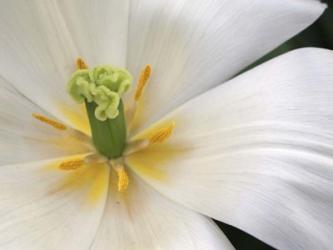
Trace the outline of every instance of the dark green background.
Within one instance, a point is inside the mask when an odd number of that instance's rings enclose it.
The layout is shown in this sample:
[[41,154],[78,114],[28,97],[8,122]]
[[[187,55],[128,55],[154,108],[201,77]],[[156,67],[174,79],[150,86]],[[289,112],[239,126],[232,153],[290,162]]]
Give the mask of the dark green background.
[[[324,48],[333,49],[333,0],[328,0],[322,1],[327,3],[329,7],[321,17],[321,18],[312,25],[307,29],[295,37],[288,41],[272,52],[249,67],[248,69],[253,67],[261,63],[286,52],[297,48],[308,47],[319,47]],[[245,250],[264,250],[275,249],[271,247],[253,237],[252,236],[233,227],[220,222],[216,222],[218,225],[224,232],[235,247],[236,249]],[[295,1],[297,0],[290,0]]]

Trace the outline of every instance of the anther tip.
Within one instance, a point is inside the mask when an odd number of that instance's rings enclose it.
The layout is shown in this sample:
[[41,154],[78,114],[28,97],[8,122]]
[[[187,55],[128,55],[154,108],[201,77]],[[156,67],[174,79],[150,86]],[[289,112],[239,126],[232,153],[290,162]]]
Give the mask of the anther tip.
[[79,69],[87,69],[88,67],[88,66],[85,61],[81,58],[79,58],[81,57],[77,58],[76,63],[76,67]]

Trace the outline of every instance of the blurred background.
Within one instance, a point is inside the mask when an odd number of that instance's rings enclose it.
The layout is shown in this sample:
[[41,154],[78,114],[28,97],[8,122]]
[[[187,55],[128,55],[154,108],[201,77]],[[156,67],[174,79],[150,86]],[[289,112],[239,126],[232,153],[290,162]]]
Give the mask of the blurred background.
[[[333,0],[325,0],[324,2],[328,4],[328,8],[319,20],[318,20],[312,25],[301,33],[295,37],[283,44],[272,52],[261,59],[249,67],[247,70],[272,58],[287,52],[288,51],[304,47],[319,47],[324,48],[333,49]],[[274,249],[259,240],[244,232],[226,224],[215,221],[218,225],[224,232],[232,243],[236,249],[245,250],[270,250]],[[297,0],[290,0],[295,1]]]

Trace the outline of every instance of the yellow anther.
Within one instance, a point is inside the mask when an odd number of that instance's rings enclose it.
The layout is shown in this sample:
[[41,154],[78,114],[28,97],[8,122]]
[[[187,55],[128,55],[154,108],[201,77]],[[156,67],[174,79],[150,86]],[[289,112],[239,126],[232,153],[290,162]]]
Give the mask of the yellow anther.
[[87,69],[88,67],[88,66],[85,61],[81,58],[78,58],[76,61],[77,70],[78,69]]
[[118,191],[121,192],[125,191],[127,189],[129,182],[129,178],[124,168],[123,168],[116,170],[118,177]]
[[119,192],[122,192],[126,190],[129,184],[129,178],[125,169],[124,165],[118,160],[113,160],[112,159],[111,164],[117,175],[118,179],[117,187]]
[[47,117],[36,113],[33,113],[32,116],[36,119],[53,127],[59,130],[66,130],[66,126],[63,124]]
[[71,160],[65,161],[59,164],[59,169],[68,171],[69,170],[75,170],[79,168],[85,164],[83,163],[85,163],[83,159],[74,159],[76,160]]
[[150,77],[151,73],[151,66],[149,65],[147,65],[141,72],[137,85],[135,95],[134,97],[135,101],[138,101],[140,98],[143,92],[144,88],[148,81]]
[[175,122],[173,122],[159,129],[154,133],[150,136],[149,141],[151,143],[160,143],[168,139],[171,135],[175,127]]

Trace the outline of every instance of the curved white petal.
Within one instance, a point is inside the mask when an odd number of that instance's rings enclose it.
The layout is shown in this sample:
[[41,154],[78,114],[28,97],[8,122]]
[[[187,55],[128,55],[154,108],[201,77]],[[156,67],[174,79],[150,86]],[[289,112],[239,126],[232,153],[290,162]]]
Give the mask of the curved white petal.
[[106,63],[124,64],[126,56],[127,24],[127,1],[44,1],[34,0],[30,1],[20,0],[6,0],[0,2],[0,75],[15,86],[19,91],[40,106],[60,119],[71,122],[68,116],[68,107],[70,107],[70,113],[81,114],[81,110],[69,96],[66,91],[66,85],[72,73],[76,69],[75,60],[80,56],[87,60],[87,64]]
[[301,49],[284,55],[258,67],[188,102],[164,119],[176,122],[176,129],[167,144],[153,147],[129,158],[128,162],[142,177],[166,196],[197,211],[240,228],[279,249],[330,249],[333,228],[333,51],[318,49]]
[[59,130],[37,120],[31,115],[34,113],[49,115],[47,113],[24,96],[20,94],[8,83],[4,80],[0,78],[0,166],[22,162],[33,161],[58,157],[88,152],[91,149],[80,140],[68,133],[69,130]]
[[0,75],[9,82],[13,84],[20,92],[48,111],[60,118],[63,116],[57,107],[61,105],[72,105],[73,103],[68,96],[65,87],[71,73],[75,68],[75,60],[78,55],[73,42],[65,24],[59,9],[55,1],[40,1],[34,0],[30,1],[18,0],[11,1],[0,1]]
[[[98,226],[103,213],[106,197],[108,185],[109,167],[99,168],[97,171],[91,168],[77,174],[70,172],[62,172],[49,166],[53,162],[40,162],[21,165],[11,165],[0,167],[0,232],[0,249],[31,250],[58,249],[70,250],[83,249],[88,249],[96,232]],[[92,200],[93,192],[99,192],[99,200]]]
[[203,249],[207,250],[228,249],[233,249],[231,244],[215,224],[211,220],[184,208],[166,199],[159,194],[136,177],[131,175],[129,188],[125,193],[119,194],[116,189],[116,180],[111,181],[108,200],[104,216],[91,249],[98,250],[102,249],[107,250],[145,250],[149,249],[170,250]]
[[142,101],[144,106],[139,122],[141,126],[137,130],[154,121],[192,97],[230,78],[248,65],[308,26],[323,12],[325,5],[316,0],[301,0],[297,1],[283,0],[232,0],[210,0],[206,1],[196,0],[133,0],[131,6],[129,32],[128,66],[134,76],[138,76],[140,69],[147,64],[151,64],[153,71],[151,80],[146,90]]
[[129,0],[100,0],[102,1],[88,0],[79,1],[73,0],[59,0],[59,7],[64,17],[65,21],[78,49],[80,56],[85,59],[88,64],[92,66],[103,64],[113,64],[116,66],[125,66],[126,62],[128,20],[129,4]]

